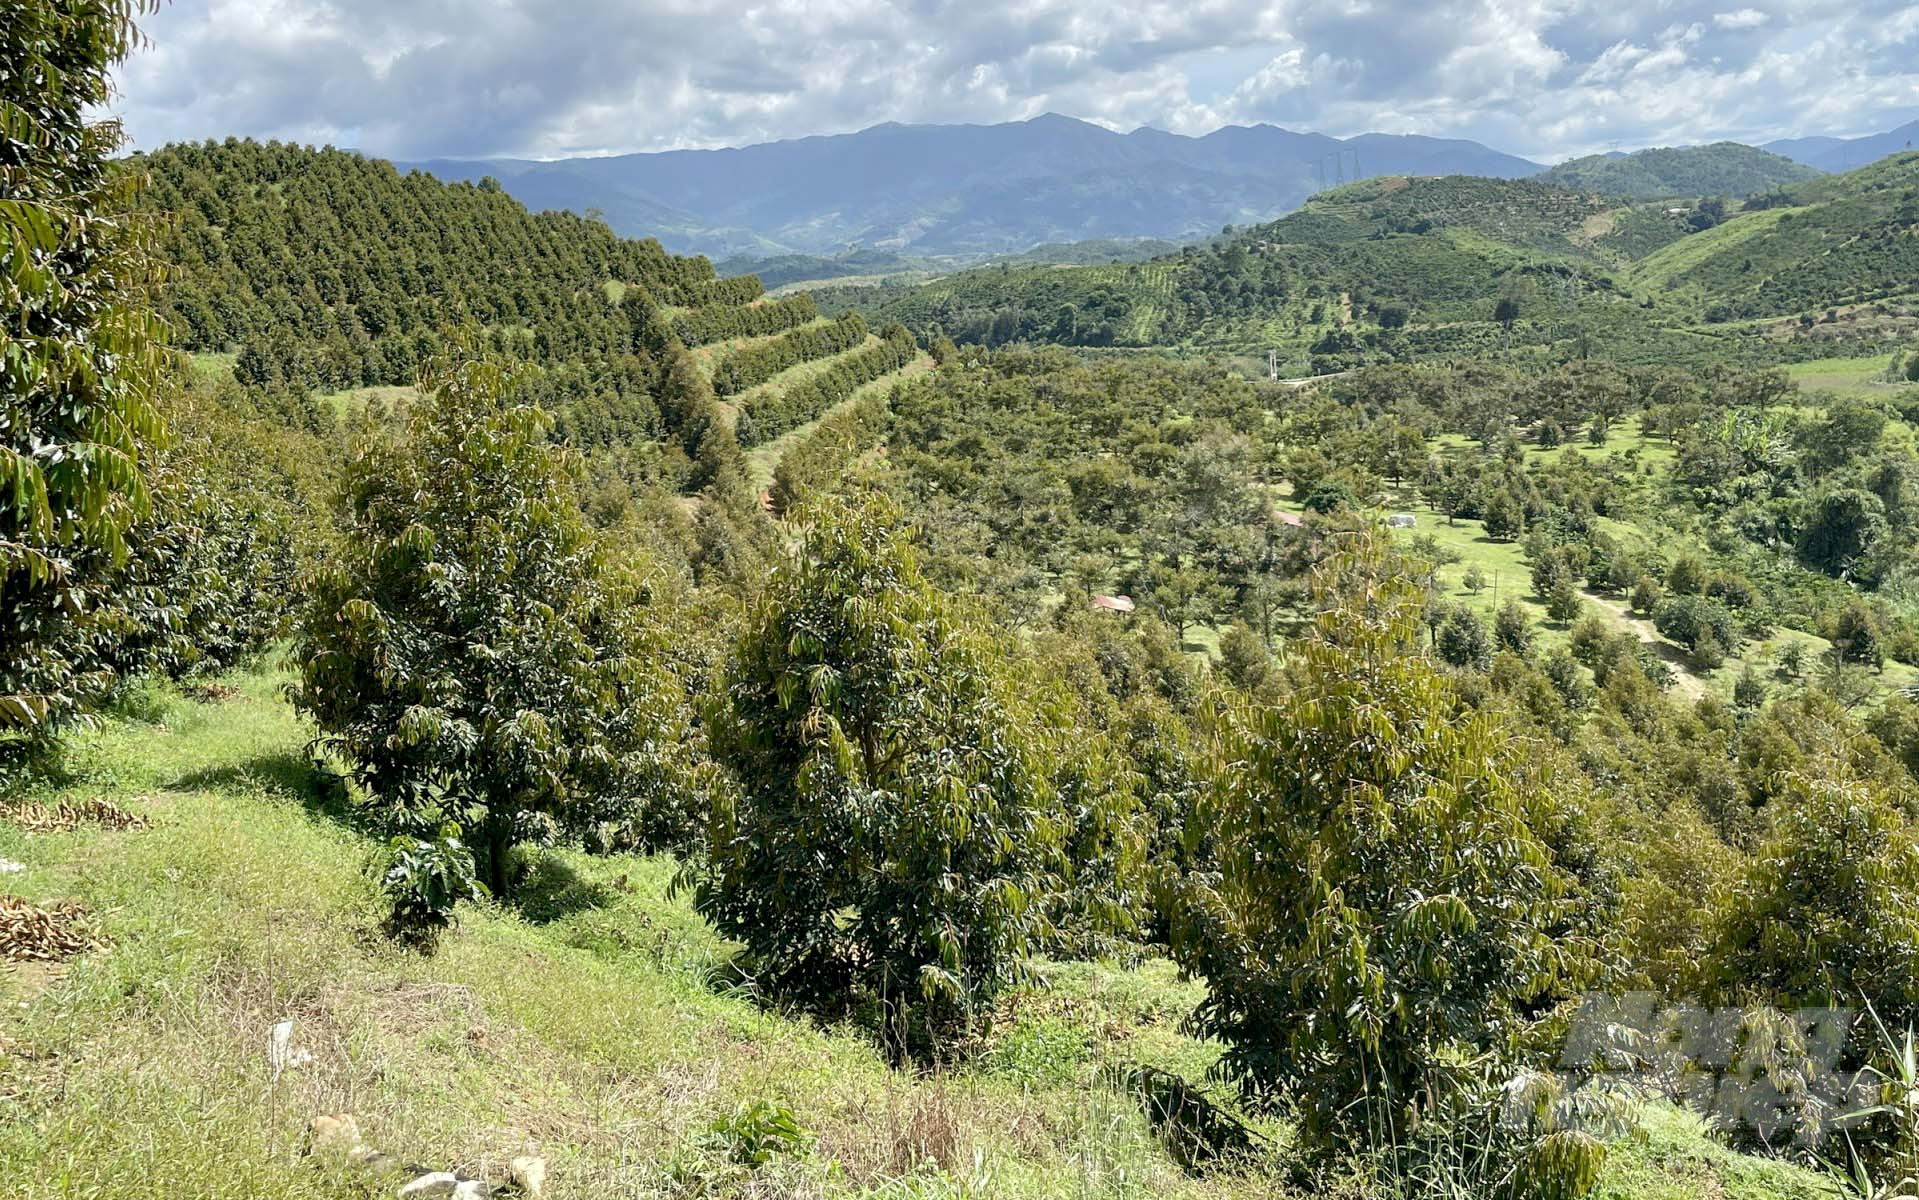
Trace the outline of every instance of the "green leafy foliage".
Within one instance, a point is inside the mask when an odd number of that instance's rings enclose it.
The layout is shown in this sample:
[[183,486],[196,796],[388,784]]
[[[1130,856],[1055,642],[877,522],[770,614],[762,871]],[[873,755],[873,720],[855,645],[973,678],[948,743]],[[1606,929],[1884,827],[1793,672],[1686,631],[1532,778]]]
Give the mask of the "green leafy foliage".
[[518,840],[571,833],[672,805],[695,806],[698,790],[683,690],[663,663],[646,621],[645,582],[631,567],[611,560],[578,515],[569,459],[546,440],[550,422],[539,409],[514,403],[511,378],[498,362],[475,358],[449,363],[412,417],[404,441],[366,445],[346,466],[349,527],[307,589],[293,654],[302,674],[294,697],[376,800],[406,828],[433,828],[446,821],[474,831],[486,854],[487,883],[501,897],[512,889],[509,850]]
[[829,501],[809,510],[805,544],[796,560],[776,575],[727,661],[708,721],[715,755],[739,779],[739,792],[721,798],[708,839],[709,865],[696,873],[697,904],[722,932],[745,943],[752,968],[769,994],[830,1006],[868,997],[886,1006],[886,1022],[909,1040],[953,1034],[983,1022],[992,996],[1018,974],[1023,955],[1047,935],[1044,899],[1060,889],[1062,847],[1070,833],[1053,778],[1056,747],[1016,693],[1010,660],[921,577],[894,512],[873,500],[853,507]]
[[815,321],[820,313],[811,294],[801,293],[796,295],[749,305],[739,305],[722,301],[705,304],[673,318],[673,330],[688,346],[701,346],[734,338],[768,336]]
[[477,878],[474,856],[455,836],[446,833],[434,838],[395,837],[388,845],[381,878],[382,888],[390,905],[388,929],[395,937],[425,945],[451,924],[458,904],[480,900],[486,892]]
[[1727,996],[1783,1005],[1855,1005],[1864,998],[1890,1021],[1905,1025],[1919,1018],[1919,842],[1884,787],[1872,781],[1846,778],[1844,766],[1832,762],[1822,773],[1798,772],[1784,787],[1782,818],[1725,903],[1710,960],[1715,985]]
[[716,395],[730,396],[757,386],[789,368],[803,362],[839,354],[863,343],[869,333],[864,321],[857,313],[845,315],[824,325],[802,327],[766,340],[741,347],[718,357],[713,368],[713,384]]
[[1555,934],[1572,883],[1542,832],[1554,824],[1553,799],[1484,714],[1461,718],[1444,677],[1408,651],[1417,636],[1419,600],[1375,542],[1365,540],[1320,568],[1317,635],[1295,647],[1293,690],[1275,705],[1240,704],[1226,714],[1220,734],[1223,768],[1198,803],[1186,837],[1205,831],[1218,842],[1211,864],[1180,882],[1170,898],[1173,954],[1210,989],[1194,1020],[1227,1046],[1220,1067],[1255,1104],[1283,1103],[1298,1114],[1302,1135],[1318,1147],[1362,1145],[1402,1134],[1464,1086],[1458,1063],[1508,1054],[1529,1010],[1582,977],[1581,951]]
[[757,1098],[743,1105],[733,1113],[715,1122],[708,1133],[712,1143],[734,1165],[748,1167],[764,1166],[780,1156],[794,1157],[803,1156],[811,1148],[812,1140],[790,1108]]
[[850,398],[859,388],[908,364],[918,351],[915,343],[904,327],[896,324],[885,330],[877,343],[868,343],[826,361],[822,368],[776,391],[770,389],[747,394],[742,401],[742,416],[752,424],[752,442],[768,440],[812,420],[828,409]]
[[662,304],[683,303],[714,282],[707,260],[666,255],[657,242],[618,239],[603,224],[566,212],[529,213],[494,184],[446,184],[418,172],[401,175],[391,164],[344,151],[232,140],[173,146],[129,159],[128,168],[150,177],[149,207],[173,215],[164,232],[164,252],[177,271],[166,293],[166,312],[186,349],[238,352],[241,381],[268,386],[346,387],[412,384],[423,367],[446,346],[444,330],[469,324],[482,326],[496,349],[549,363],[609,359],[630,345],[629,323],[609,297],[607,284],[626,284]]
[[165,373],[160,326],[146,299],[149,271],[141,237],[130,219],[131,183],[108,169],[118,129],[86,119],[109,96],[109,70],[133,45],[133,6],[124,2],[49,3],[29,0],[9,6],[0,40],[0,253],[0,316],[8,329],[0,344],[0,755],[40,741],[115,685],[111,605],[101,596],[128,557],[130,534],[150,509],[151,452],[164,433],[156,401]]

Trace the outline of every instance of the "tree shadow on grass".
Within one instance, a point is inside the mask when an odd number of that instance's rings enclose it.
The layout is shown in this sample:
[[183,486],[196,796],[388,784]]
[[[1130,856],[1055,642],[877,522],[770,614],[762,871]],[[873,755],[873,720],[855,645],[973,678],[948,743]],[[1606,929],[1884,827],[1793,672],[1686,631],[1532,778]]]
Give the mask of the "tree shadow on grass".
[[249,791],[300,804],[363,835],[382,836],[388,832],[376,813],[365,806],[353,803],[344,777],[305,751],[277,751],[259,754],[239,762],[195,771],[178,777],[167,785],[170,790],[186,791],[195,790]]
[[1113,1084],[1134,1097],[1153,1132],[1172,1158],[1190,1174],[1202,1174],[1210,1169],[1247,1164],[1270,1148],[1265,1139],[1231,1112],[1176,1074],[1145,1065],[1132,1065],[1115,1069]]
[[561,856],[527,848],[520,852],[522,874],[505,904],[531,923],[545,924],[585,911],[606,906],[614,897],[613,890],[603,883],[587,878]]

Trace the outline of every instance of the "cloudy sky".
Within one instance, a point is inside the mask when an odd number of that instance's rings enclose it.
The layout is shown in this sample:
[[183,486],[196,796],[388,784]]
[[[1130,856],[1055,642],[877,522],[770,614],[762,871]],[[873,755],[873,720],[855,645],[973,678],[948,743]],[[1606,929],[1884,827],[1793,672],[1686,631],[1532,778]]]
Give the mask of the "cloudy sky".
[[152,44],[122,69],[120,111],[137,146],[231,134],[330,143],[394,157],[559,156],[729,145],[857,129],[881,122],[995,122],[1060,111],[1123,130],[1145,125],[1186,133],[1260,121],[1343,136],[1368,131],[1464,136],[1543,161],[1614,148],[1884,131],[1919,116],[1919,6],[1900,0],[1558,0],[644,0],[173,0],[144,23]]

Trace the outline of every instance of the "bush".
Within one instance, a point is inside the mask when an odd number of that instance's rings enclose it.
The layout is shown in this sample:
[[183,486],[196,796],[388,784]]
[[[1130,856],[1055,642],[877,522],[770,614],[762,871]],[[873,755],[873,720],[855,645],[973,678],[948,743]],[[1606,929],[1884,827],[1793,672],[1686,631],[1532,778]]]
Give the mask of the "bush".
[[1666,582],[1667,590],[1677,595],[1685,596],[1696,595],[1703,591],[1707,577],[1707,569],[1697,558],[1691,555],[1682,555],[1673,562],[1668,570]]
[[703,786],[683,692],[647,625],[640,577],[609,560],[579,513],[570,458],[546,441],[549,424],[541,410],[511,402],[512,380],[496,361],[477,359],[439,367],[433,392],[416,407],[404,441],[365,447],[346,468],[350,529],[311,582],[292,653],[301,673],[292,697],[400,829],[415,832],[448,824],[475,831],[486,854],[486,883],[502,899],[512,890],[507,855],[531,823],[572,835],[655,804],[681,804]]
[[1494,541],[1510,541],[1517,538],[1525,531],[1525,510],[1508,490],[1500,489],[1492,493],[1485,501],[1482,512],[1482,520],[1486,536]]
[[1577,586],[1570,577],[1562,577],[1555,582],[1546,597],[1547,616],[1552,620],[1564,624],[1570,624],[1578,618],[1583,608],[1583,601]]
[[1023,957],[1046,937],[1046,900],[1063,889],[1065,826],[1057,805],[1054,739],[1020,701],[1009,655],[973,631],[953,604],[923,580],[889,503],[824,501],[810,512],[802,553],[773,578],[726,665],[708,719],[715,754],[738,778],[741,790],[716,806],[705,865],[690,871],[698,907],[724,935],[745,942],[747,961],[769,993],[835,1010],[869,1000],[882,1005],[896,1048],[922,1051],[985,1022],[995,994],[1019,975]]
[[1436,630],[1435,647],[1440,659],[1452,666],[1483,671],[1490,668],[1493,652],[1493,644],[1482,619],[1470,609],[1460,606],[1450,609]]
[[1533,782],[1521,783],[1512,744],[1483,713],[1461,716],[1447,679],[1415,654],[1419,599],[1375,541],[1328,562],[1317,575],[1318,635],[1297,645],[1296,689],[1272,707],[1242,702],[1222,716],[1219,759],[1227,765],[1201,796],[1187,835],[1217,838],[1213,862],[1174,885],[1167,905],[1175,959],[1209,986],[1195,1026],[1226,1046],[1219,1068],[1254,1106],[1291,1105],[1306,1145],[1324,1152],[1413,1129],[1419,1111],[1446,1106],[1460,1082],[1451,1065],[1469,1059],[1500,1062],[1509,1032],[1580,971],[1580,958],[1553,935],[1570,882],[1538,831],[1557,820],[1553,799]]
[[1724,604],[1695,594],[1678,594],[1663,600],[1653,611],[1653,625],[1663,635],[1690,651],[1702,651],[1708,657],[1716,650],[1721,662],[1725,653],[1738,647],[1741,639],[1737,620]]
[[[1919,1018],[1919,848],[1892,795],[1875,782],[1800,774],[1791,777],[1779,801],[1785,807],[1775,832],[1733,892],[1721,916],[1711,968],[1721,994],[1731,1001],[1755,1000],[1790,1007],[1801,1005],[1856,1006],[1863,997],[1889,1022],[1904,1025]],[[1844,766],[1833,762],[1832,772],[1844,776]]]
[[1235,622],[1220,637],[1220,670],[1236,686],[1247,691],[1258,691],[1273,674],[1275,667],[1273,657],[1263,638],[1243,622]]
[[1879,669],[1884,665],[1883,635],[1877,617],[1864,602],[1854,598],[1829,615],[1824,624],[1824,634],[1833,644],[1843,662],[1857,663]]
[[1528,656],[1531,652],[1535,636],[1531,621],[1523,605],[1517,599],[1509,599],[1500,606],[1494,621],[1494,639],[1500,649],[1506,650],[1523,658]]
[[462,902],[479,900],[484,894],[471,852],[449,831],[433,839],[398,837],[388,844],[382,875],[382,887],[390,906],[388,929],[393,936],[417,943],[429,943],[451,923],[456,907]]
[[1631,597],[1631,607],[1637,613],[1649,616],[1658,606],[1664,597],[1664,592],[1658,581],[1650,575],[1640,575],[1633,587]]

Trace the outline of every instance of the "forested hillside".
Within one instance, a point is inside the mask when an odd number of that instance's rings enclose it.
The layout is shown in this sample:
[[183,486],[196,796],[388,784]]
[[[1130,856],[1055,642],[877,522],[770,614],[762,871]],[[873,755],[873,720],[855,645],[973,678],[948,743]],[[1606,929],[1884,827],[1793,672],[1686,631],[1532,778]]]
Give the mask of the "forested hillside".
[[827,289],[821,296],[829,313],[855,307],[872,319],[899,319],[917,332],[997,344],[1031,339],[1072,345],[1278,353],[1289,375],[1322,373],[1366,362],[1444,360],[1510,353],[1538,361],[1598,351],[1615,360],[1643,365],[1788,362],[1840,353],[1884,354],[1900,346],[1919,275],[1919,155],[1904,153],[1849,175],[1814,178],[1740,200],[1720,195],[1634,204],[1531,180],[1384,178],[1333,189],[1277,221],[1143,264],[1054,270],[980,269],[913,286]]
[[175,271],[166,292],[167,310],[183,349],[239,352],[243,380],[328,388],[411,383],[450,327],[469,323],[484,327],[492,343],[546,362],[605,358],[631,348],[629,323],[609,296],[608,285],[639,285],[662,305],[696,304],[715,275],[706,260],[666,255],[657,242],[619,239],[599,223],[564,213],[531,214],[492,184],[448,184],[352,153],[287,145],[231,141],[170,148],[128,159],[127,169],[147,176],[146,205],[165,217],[162,252]]
[[1730,141],[1701,146],[1648,149],[1621,155],[1594,155],[1558,164],[1537,177],[1542,182],[1608,196],[1646,198],[1715,195],[1746,197],[1816,177],[1822,172],[1768,151]]
[[[238,382],[264,391],[367,396],[382,387],[409,389],[428,365],[456,348],[488,350],[549,368],[532,388],[556,411],[563,434],[587,451],[608,503],[635,489],[697,490],[724,476],[740,447],[812,419],[863,385],[903,366],[912,355],[899,337],[866,350],[867,329],[824,325],[809,295],[766,301],[756,276],[717,277],[708,260],[667,255],[654,240],[619,239],[600,223],[564,213],[531,214],[491,182],[449,184],[350,152],[229,140],[167,149],[127,159],[120,169],[145,181],[142,203],[161,228],[158,251],[171,266],[162,309],[182,349],[231,357]],[[765,387],[782,372],[816,359],[832,359],[830,371],[787,386]],[[754,391],[737,405],[717,404],[711,384],[718,369],[720,395]],[[719,355],[689,351],[719,345]]]
[[879,125],[852,133],[713,150],[680,150],[546,162],[430,160],[415,164],[445,179],[494,177],[530,207],[602,212],[620,233],[661,236],[671,247],[720,255],[836,254],[849,247],[922,256],[1019,254],[1040,244],[1111,238],[1208,236],[1225,224],[1268,219],[1300,203],[1322,177],[1364,172],[1463,173],[1511,177],[1537,172],[1538,164],[1461,139],[1372,134],[1342,139],[1265,125],[1231,126],[1194,138],[1146,127],[1123,133],[1051,112],[1028,120],[986,125]]

